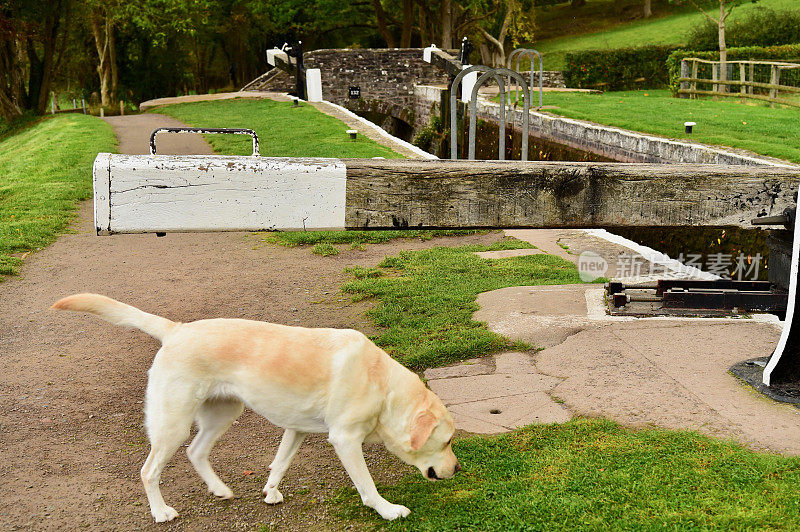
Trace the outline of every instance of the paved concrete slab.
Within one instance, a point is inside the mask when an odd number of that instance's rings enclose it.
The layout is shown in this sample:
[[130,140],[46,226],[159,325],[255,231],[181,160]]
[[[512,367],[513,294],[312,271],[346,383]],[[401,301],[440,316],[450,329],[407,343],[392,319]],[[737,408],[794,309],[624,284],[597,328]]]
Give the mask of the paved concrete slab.
[[475,359],[467,360],[455,365],[437,368],[431,368],[424,371],[424,376],[427,380],[451,378],[490,374],[494,372],[494,368],[491,357]]
[[448,407],[450,411],[484,422],[510,429],[517,428],[534,423],[562,423],[568,421],[572,417],[568,409],[554,401],[548,394],[541,392],[535,392],[514,396],[497,398],[489,400],[459,404]]
[[[473,359],[470,364],[462,364],[425,372],[429,387],[441,398],[452,414],[457,428],[476,433],[498,433],[531,423],[544,423],[563,422],[572,417],[568,410],[553,400],[547,393],[562,381],[539,372],[530,353],[507,352],[483,359]],[[475,374],[476,370],[484,373]]]
[[535,391],[548,391],[558,384],[561,380],[545,375],[536,373],[516,375],[504,374],[483,375],[427,381],[431,389],[435,392],[446,405],[451,405],[513,395],[520,395]]
[[474,315],[475,320],[486,322],[490,329],[511,339],[525,342],[540,348],[558,345],[568,337],[588,327],[596,326],[587,316],[586,291],[594,285],[551,285],[542,286],[510,287],[480,294],[477,301],[481,308]]

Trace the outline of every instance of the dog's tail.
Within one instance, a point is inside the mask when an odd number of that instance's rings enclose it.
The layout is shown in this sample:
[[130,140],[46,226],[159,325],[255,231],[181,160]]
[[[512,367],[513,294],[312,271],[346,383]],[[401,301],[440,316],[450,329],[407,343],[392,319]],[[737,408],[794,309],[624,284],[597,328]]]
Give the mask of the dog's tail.
[[102,295],[88,293],[72,295],[64,298],[55,303],[51,309],[89,312],[98,316],[102,319],[117,325],[133,327],[138,329],[163,342],[179,324],[168,319],[144,312],[136,308]]

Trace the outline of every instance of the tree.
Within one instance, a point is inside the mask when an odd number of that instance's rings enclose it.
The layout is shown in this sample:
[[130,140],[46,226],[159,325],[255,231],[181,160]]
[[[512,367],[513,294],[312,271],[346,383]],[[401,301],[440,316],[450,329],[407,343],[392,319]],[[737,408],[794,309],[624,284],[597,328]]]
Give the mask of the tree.
[[648,18],[652,16],[651,0],[644,0],[643,11],[643,16],[644,18]]
[[[727,51],[725,33],[726,28],[725,24],[734,7],[748,1],[753,4],[759,0],[718,0],[719,4],[719,16],[716,18],[710,14],[698,4],[696,0],[689,0],[693,6],[703,13],[710,23],[715,24],[718,29],[718,38],[720,55],[719,76],[720,81],[727,81]],[[718,87],[721,92],[726,92],[727,86],[723,84]]]
[[0,0],[0,64],[3,68],[0,72],[0,111],[5,118],[12,118],[24,110],[31,110],[42,115],[46,110],[53,81],[62,59],[71,20],[72,0],[27,0],[21,3],[10,0]]
[[84,6],[89,13],[86,13],[98,58],[97,72],[99,77],[101,106],[107,107],[116,101],[116,97],[118,85],[118,67],[117,62],[115,28],[126,15],[125,7],[117,0],[85,0]]
[[459,26],[465,33],[476,32],[483,38],[479,44],[483,62],[491,66],[505,67],[506,57],[506,44],[516,45],[520,42],[533,40],[534,20],[533,0],[497,0],[488,2],[475,2],[468,16],[463,20]]

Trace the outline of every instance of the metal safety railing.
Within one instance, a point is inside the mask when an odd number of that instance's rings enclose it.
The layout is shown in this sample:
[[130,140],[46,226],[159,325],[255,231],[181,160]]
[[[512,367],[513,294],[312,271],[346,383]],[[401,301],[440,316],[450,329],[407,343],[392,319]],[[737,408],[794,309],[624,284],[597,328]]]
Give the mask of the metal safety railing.
[[[477,71],[481,73],[472,87],[469,103],[469,113],[470,117],[468,139],[468,160],[475,160],[476,147],[477,101],[479,89],[490,80],[496,81],[499,87],[500,107],[500,117],[498,137],[498,160],[505,160],[506,114],[506,84],[503,79],[513,80],[525,93],[529,95],[529,87],[524,78],[520,73],[507,68],[492,68],[481,65],[475,65],[462,70],[454,79],[450,89],[450,122],[451,126],[450,157],[453,161],[458,159],[458,140],[457,97],[458,89],[467,75]],[[523,122],[521,154],[521,160],[528,161],[528,140],[530,97],[524,97],[523,102]]]
[[[524,95],[525,98],[530,97],[532,102],[533,96],[534,76],[536,60],[538,60],[539,70],[539,78],[538,82],[539,94],[539,104],[537,110],[543,106],[543,81],[544,75],[542,54],[534,49],[530,49],[518,48],[511,52],[507,60],[507,68],[512,71],[512,61],[517,60],[513,71],[520,72],[520,63],[522,59],[527,57],[530,61],[530,92]],[[509,92],[507,103],[511,106],[511,93]],[[517,100],[519,97],[520,87],[516,87]],[[509,77],[508,81],[510,85],[511,81]]]

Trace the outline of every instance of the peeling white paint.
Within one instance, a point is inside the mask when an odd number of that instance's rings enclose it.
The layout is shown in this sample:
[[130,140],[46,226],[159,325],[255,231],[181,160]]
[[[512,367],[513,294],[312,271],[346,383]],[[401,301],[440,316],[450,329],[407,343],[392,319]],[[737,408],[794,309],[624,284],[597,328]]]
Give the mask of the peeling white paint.
[[[95,209],[98,231],[117,233],[184,231],[207,231],[343,229],[345,218],[346,167],[339,159],[234,157],[226,156],[155,156],[99,154],[95,163]],[[103,194],[104,185],[109,192]]]

